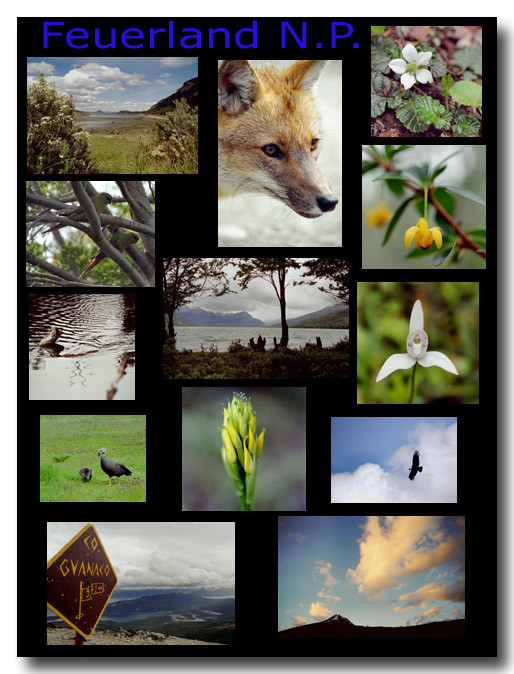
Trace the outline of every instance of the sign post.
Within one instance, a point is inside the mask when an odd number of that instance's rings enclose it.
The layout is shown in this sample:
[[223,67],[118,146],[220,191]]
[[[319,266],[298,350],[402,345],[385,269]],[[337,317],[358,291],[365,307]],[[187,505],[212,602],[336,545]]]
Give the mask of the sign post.
[[91,637],[117,583],[117,577],[96,530],[92,524],[88,524],[47,563],[47,606],[76,631],[75,645],[82,645],[84,638]]

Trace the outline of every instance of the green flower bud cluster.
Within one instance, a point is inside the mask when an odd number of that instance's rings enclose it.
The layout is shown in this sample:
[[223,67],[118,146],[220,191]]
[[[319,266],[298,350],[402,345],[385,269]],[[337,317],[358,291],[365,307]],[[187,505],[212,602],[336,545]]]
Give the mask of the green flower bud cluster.
[[243,393],[234,393],[232,401],[228,403],[227,408],[223,407],[224,417],[223,425],[221,429],[222,442],[221,455],[230,480],[240,499],[241,505],[241,510],[254,510],[257,478],[256,467],[257,460],[262,452],[265,430],[264,428],[258,437],[256,433],[256,417],[249,398]]

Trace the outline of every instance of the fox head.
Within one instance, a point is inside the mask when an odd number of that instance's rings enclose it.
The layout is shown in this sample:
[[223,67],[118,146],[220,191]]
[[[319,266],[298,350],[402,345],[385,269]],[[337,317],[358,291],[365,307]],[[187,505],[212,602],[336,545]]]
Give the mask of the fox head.
[[302,217],[315,218],[334,209],[338,202],[316,162],[320,152],[320,119],[314,103],[314,87],[327,61],[319,60],[300,60],[282,72],[272,67],[255,69],[248,60],[226,60],[221,63],[218,73],[219,102],[218,109],[218,196],[249,192],[270,195],[283,202]]

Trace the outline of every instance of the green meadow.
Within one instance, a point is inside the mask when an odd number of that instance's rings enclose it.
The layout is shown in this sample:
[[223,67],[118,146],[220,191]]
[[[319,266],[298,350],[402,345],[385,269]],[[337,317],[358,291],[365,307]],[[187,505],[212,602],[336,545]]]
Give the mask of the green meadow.
[[[119,501],[146,502],[146,416],[139,415],[41,415],[40,420],[40,502],[98,502]],[[102,447],[107,448],[107,458],[121,463],[132,471],[132,475],[113,479],[111,487],[107,475],[101,469],[98,451]],[[83,467],[93,468],[94,474],[91,481],[83,482],[77,471]]]

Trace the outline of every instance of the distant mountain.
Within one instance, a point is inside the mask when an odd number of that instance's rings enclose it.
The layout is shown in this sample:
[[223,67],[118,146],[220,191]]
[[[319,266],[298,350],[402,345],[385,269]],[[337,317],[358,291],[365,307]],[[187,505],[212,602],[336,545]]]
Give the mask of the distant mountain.
[[187,81],[173,94],[159,101],[150,108],[147,112],[155,111],[164,108],[169,108],[178,100],[184,98],[190,106],[194,107],[198,106],[198,77],[197,77]]
[[187,306],[175,312],[175,316],[181,321],[183,325],[196,326],[229,327],[266,327],[262,321],[253,317],[248,312],[222,313],[217,313],[197,308],[188,308]]
[[132,599],[123,599],[108,604],[103,615],[107,617],[123,616],[129,614],[144,614],[168,611],[172,613],[179,614],[186,620],[194,620],[198,618],[205,620],[223,620],[227,621],[234,620],[235,604],[234,598],[221,598],[217,597],[205,598],[202,593],[197,591],[189,593],[155,593]]
[[[341,322],[341,319],[348,321],[348,314],[349,310],[348,305],[340,303],[342,304],[331,305],[320,310],[299,316],[295,318],[288,318],[287,320],[289,327],[311,327],[316,328],[327,327],[331,327],[325,318],[320,318],[332,314],[337,315],[337,322]],[[280,327],[281,325],[280,321],[269,324],[269,327]],[[308,321],[309,325],[304,324]]]
[[279,637],[307,638],[312,637],[316,638],[333,637],[345,638],[350,637],[460,637],[465,635],[465,619],[433,622],[418,625],[401,627],[371,627],[355,625],[348,619],[337,614],[325,620],[317,623],[302,625],[285,630],[278,633]]

